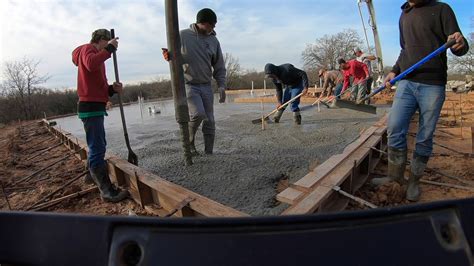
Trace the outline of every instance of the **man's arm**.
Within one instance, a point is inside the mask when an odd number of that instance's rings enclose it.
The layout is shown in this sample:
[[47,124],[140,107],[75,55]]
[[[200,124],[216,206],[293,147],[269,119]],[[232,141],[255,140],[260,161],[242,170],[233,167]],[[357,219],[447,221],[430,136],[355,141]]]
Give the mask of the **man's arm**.
[[216,81],[218,85],[218,88],[225,88],[226,78],[226,72],[225,63],[224,61],[220,44],[218,44],[216,56],[216,58],[213,58],[212,67],[213,65],[213,76]]
[[456,44],[450,49],[452,53],[457,56],[463,56],[468,52],[469,48],[467,41],[462,35],[461,31],[458,25],[456,17],[453,11],[449,5],[444,4],[441,14],[441,19],[443,28],[443,32],[448,36],[453,37],[457,40]]
[[273,78],[273,82],[276,88],[276,91],[277,99],[280,105],[281,103],[282,105],[282,86],[281,82],[278,81],[274,79]]
[[91,48],[87,48],[89,49],[85,49],[85,50],[81,56],[82,56],[82,60],[83,64],[89,72],[97,71],[106,60],[111,57],[111,53],[106,50],[103,50],[97,53]]
[[343,87],[341,92],[343,92],[347,89],[348,85],[349,87],[350,75],[345,72],[343,73],[344,77],[343,82]]

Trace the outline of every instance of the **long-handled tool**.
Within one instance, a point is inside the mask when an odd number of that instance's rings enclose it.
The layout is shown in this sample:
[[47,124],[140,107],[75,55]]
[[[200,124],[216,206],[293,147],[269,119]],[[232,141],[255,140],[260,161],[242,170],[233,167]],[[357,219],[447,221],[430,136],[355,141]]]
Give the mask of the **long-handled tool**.
[[[126,125],[124,112],[123,107],[122,99],[121,97],[121,93],[117,93],[119,104],[123,128],[125,140],[128,151],[128,162],[129,162],[135,165],[138,165],[138,160],[137,155],[133,152],[131,148]],[[119,78],[117,59],[116,52],[113,52],[113,62],[114,66],[115,80],[118,84],[119,81],[120,83]],[[115,39],[115,36],[114,29],[111,29],[111,37]]]
[[[397,82],[428,61],[442,53],[455,44],[457,42],[453,39],[449,39],[445,44],[434,51],[416,63],[406,70],[401,73],[389,82],[392,86]],[[348,101],[337,100],[336,105],[342,108],[346,108],[364,112],[375,113],[375,107],[370,105],[363,104],[363,102],[369,99],[380,92],[386,88],[385,84],[382,84],[381,86],[368,95],[361,99],[356,103]]]
[[252,123],[255,124],[260,124],[262,121],[262,119],[264,120],[268,120],[271,115],[284,108],[289,104],[293,102],[297,99],[303,95],[303,92],[302,92],[291,99],[277,108],[275,109],[271,112],[262,118],[257,118],[257,119],[252,120]]

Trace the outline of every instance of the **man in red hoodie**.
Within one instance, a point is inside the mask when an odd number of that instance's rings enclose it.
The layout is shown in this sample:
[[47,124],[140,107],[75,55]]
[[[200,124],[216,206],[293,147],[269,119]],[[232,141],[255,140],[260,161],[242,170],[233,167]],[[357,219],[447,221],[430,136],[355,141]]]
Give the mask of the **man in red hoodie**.
[[107,115],[106,110],[106,104],[109,99],[114,93],[121,93],[123,88],[121,83],[114,82],[114,85],[108,85],[105,67],[105,62],[118,47],[118,38],[111,39],[111,33],[105,29],[98,29],[92,33],[92,37],[90,43],[79,46],[72,52],[72,61],[78,68],[78,76],[77,91],[79,96],[78,111],[78,116],[83,121],[89,151],[88,156],[88,164],[90,175],[100,190],[101,197],[104,201],[117,202],[127,198],[129,194],[128,191],[122,190],[112,185],[108,175],[107,165],[104,159],[106,150],[106,142],[104,124],[104,116]]
[[356,60],[351,60],[347,62],[343,59],[339,59],[338,62],[343,72],[344,78],[344,82],[342,92],[344,92],[349,86],[350,81],[350,77],[353,77],[353,89],[351,93],[351,100],[358,101],[366,96],[367,92],[367,79],[369,76],[369,72],[366,64],[360,62]]

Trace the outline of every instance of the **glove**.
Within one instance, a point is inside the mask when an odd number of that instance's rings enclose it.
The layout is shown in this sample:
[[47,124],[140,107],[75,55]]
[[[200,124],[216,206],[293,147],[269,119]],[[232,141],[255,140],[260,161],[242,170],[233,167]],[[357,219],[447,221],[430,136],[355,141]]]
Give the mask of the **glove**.
[[225,88],[224,87],[220,87],[219,89],[218,87],[219,97],[219,103],[224,103],[226,98]]

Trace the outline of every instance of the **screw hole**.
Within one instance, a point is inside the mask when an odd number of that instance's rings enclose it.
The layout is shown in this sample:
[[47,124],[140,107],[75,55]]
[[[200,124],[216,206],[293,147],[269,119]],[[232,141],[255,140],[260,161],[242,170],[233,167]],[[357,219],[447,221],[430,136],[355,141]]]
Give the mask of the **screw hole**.
[[131,266],[134,265],[138,265],[140,262],[142,258],[142,250],[136,241],[132,241],[130,242],[125,243],[121,249],[120,256],[120,260],[123,265]]

